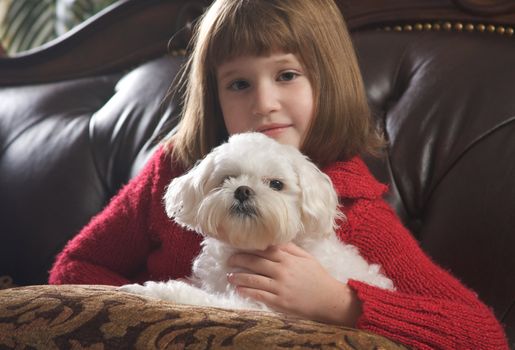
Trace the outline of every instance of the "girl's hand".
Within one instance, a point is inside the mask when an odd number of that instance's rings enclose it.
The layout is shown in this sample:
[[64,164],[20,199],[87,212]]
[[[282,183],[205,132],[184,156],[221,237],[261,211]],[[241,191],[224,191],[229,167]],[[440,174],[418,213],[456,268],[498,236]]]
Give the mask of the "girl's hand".
[[361,313],[361,303],[351,288],[333,278],[320,264],[317,260],[304,250],[292,243],[283,245],[270,247],[263,251],[254,251],[247,253],[238,253],[232,256],[228,262],[231,267],[242,268],[250,272],[233,273],[228,275],[228,281],[235,286],[237,291],[243,296],[249,297],[264,303],[276,310],[314,320],[354,327]]

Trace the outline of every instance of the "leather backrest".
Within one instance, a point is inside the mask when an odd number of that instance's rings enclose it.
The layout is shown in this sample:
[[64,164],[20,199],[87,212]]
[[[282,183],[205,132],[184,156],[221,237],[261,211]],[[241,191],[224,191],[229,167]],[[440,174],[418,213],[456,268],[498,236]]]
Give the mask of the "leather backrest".
[[369,161],[376,175],[390,184],[389,200],[426,251],[431,257],[479,293],[482,300],[494,307],[499,318],[503,318],[515,300],[515,280],[513,276],[515,264],[515,96],[513,91],[515,51],[512,38],[492,34],[443,32],[387,32],[374,30],[355,33],[354,38],[363,72],[369,99],[378,121],[384,127],[389,143],[387,157],[383,162]]
[[139,171],[155,146],[154,139],[167,120],[173,122],[175,107],[165,97],[182,59],[165,56],[148,62],[128,72],[43,84],[0,88],[0,228],[2,240],[0,247],[0,275],[11,275],[16,285],[46,284],[49,270],[57,253],[91,218],[103,208],[120,187]]

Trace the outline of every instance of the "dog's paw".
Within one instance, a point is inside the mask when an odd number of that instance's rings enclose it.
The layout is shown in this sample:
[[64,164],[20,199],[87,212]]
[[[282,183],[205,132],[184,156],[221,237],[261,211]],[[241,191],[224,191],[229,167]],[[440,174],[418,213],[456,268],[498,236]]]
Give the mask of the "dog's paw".
[[118,288],[118,292],[119,291],[125,292],[133,294],[146,295],[148,290],[148,288],[142,285],[138,284],[127,284],[125,285],[121,286]]
[[167,282],[147,281],[143,285],[137,284],[130,284],[124,285],[118,288],[119,291],[131,293],[149,297],[157,298],[163,300],[173,301],[177,301],[176,295],[178,291],[183,289],[183,286],[189,287],[186,283],[178,281],[171,280]]

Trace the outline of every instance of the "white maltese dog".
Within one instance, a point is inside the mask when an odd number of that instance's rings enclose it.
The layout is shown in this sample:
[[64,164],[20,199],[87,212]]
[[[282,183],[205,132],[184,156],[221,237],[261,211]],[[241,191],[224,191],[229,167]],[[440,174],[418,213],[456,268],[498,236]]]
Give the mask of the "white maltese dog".
[[283,145],[260,133],[246,133],[232,136],[228,142],[217,147],[185,175],[174,179],[167,189],[164,199],[167,215],[179,224],[204,236],[201,254],[193,261],[192,274],[186,281],[147,282],[143,285],[135,284],[121,286],[121,290],[180,303],[238,309],[252,309],[271,310],[264,304],[238,295],[233,287],[227,280],[227,274],[238,270],[227,266],[228,258],[239,251],[263,250],[270,246],[293,242],[316,258],[333,277],[345,284],[351,278],[385,289],[394,290],[393,282],[380,272],[380,266],[368,264],[360,255],[356,247],[342,242],[335,236],[336,220],[343,217],[338,208],[338,199],[331,180],[293,146]]

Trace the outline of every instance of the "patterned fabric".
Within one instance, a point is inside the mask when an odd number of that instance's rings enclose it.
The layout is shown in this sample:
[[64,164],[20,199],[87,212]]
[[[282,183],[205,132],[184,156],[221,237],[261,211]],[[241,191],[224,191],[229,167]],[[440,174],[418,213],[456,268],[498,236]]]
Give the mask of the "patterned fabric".
[[65,349],[202,349],[220,348],[257,349],[290,348],[373,349],[396,350],[407,349],[384,338],[363,331],[292,318],[277,314],[257,311],[240,311],[179,305],[116,291],[114,287],[66,285],[62,286],[35,286],[14,288],[0,291],[0,348]]
[[116,0],[0,0],[0,36],[1,44],[8,54],[13,54],[40,46],[45,43],[63,34],[107,6]]

